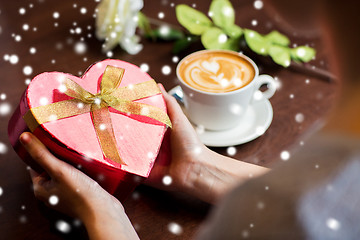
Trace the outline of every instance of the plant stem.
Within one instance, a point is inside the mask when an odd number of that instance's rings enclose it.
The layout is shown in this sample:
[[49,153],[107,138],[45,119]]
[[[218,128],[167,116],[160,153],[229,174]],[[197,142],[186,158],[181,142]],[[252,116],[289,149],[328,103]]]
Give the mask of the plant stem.
[[157,19],[151,18],[148,17],[149,22],[154,25],[159,26],[168,26],[174,29],[176,29],[182,31],[184,30],[180,27],[176,25],[170,24],[168,23]]
[[324,69],[318,68],[309,64],[305,63],[302,63],[292,62],[290,66],[289,65],[289,69],[292,69],[298,72],[305,73],[320,78],[329,82],[333,82],[338,79],[337,78],[334,74]]

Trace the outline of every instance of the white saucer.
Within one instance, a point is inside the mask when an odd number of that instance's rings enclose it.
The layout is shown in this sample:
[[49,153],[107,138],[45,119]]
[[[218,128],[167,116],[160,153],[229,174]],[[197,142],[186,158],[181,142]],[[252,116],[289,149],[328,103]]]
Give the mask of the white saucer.
[[[243,144],[251,141],[259,137],[264,134],[269,127],[272,121],[273,117],[273,111],[270,101],[265,99],[254,104],[249,106],[243,118],[239,124],[235,127],[227,130],[221,131],[212,131],[204,129],[198,129],[194,124],[193,127],[199,131],[197,131],[202,142],[206,145],[210,147],[223,147]],[[182,92],[181,87],[177,86],[169,91],[169,94],[174,96],[178,99],[182,97]]]

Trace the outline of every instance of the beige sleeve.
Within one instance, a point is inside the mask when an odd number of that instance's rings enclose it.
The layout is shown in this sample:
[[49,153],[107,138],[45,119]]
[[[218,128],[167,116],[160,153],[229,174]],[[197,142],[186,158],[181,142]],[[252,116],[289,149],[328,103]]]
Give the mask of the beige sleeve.
[[198,233],[197,239],[209,240],[215,239],[356,239],[360,234],[360,229],[357,225],[360,221],[360,140],[336,136],[321,136],[306,142],[304,147],[291,157],[288,161],[279,163],[272,171],[265,175],[239,186],[224,199],[212,212],[207,220]]

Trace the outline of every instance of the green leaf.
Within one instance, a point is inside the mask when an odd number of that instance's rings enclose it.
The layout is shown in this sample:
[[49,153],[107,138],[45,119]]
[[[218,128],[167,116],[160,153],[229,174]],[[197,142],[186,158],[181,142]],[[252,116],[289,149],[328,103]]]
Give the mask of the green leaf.
[[291,49],[290,53],[293,58],[297,60],[300,60],[304,62],[307,62],[311,60],[315,57],[316,53],[315,49],[314,49],[310,47],[305,46],[301,46],[296,48]]
[[200,38],[196,36],[188,36],[185,38],[179,39],[174,43],[172,51],[175,54],[177,54],[185,49],[192,43],[198,40]]
[[184,34],[182,31],[165,26],[159,28],[154,30],[153,33],[156,38],[159,39],[163,40],[168,41],[176,40],[184,38]]
[[222,49],[229,50],[230,50],[238,52],[240,50],[239,39],[229,38],[227,42],[226,41],[224,48]]
[[247,44],[251,50],[260,55],[262,55],[266,56],[268,53],[267,48],[269,47],[269,43],[262,35],[255,31],[247,29],[245,29],[245,39]]
[[227,27],[234,25],[235,21],[235,12],[232,5],[230,1],[226,0],[213,0],[210,6],[209,13],[209,14],[216,26],[217,26],[224,29]]
[[288,37],[282,34],[275,30],[265,36],[266,39],[270,42],[283,46],[288,46],[290,43],[290,41]]
[[288,67],[289,66],[291,62],[291,58],[289,49],[286,47],[281,46],[277,45],[271,45],[268,50],[269,54],[274,61],[275,62],[280,65],[284,67]]
[[206,49],[216,49],[231,50],[238,51],[239,48],[238,39],[236,39],[228,38],[224,31],[216,27],[212,27],[202,34],[201,39],[202,44],[203,44]]
[[234,24],[235,25],[230,25],[226,27],[223,29],[227,35],[231,37],[232,38],[239,38],[243,35],[243,31],[242,28]]
[[195,35],[200,35],[213,25],[211,21],[206,15],[201,12],[190,7],[184,4],[181,4],[176,6],[176,15],[178,20],[182,26],[186,28],[189,32]]
[[146,15],[139,11],[138,14],[138,27],[146,33],[150,32],[148,31],[150,30],[151,32],[151,28],[150,23],[147,17],[146,16]]

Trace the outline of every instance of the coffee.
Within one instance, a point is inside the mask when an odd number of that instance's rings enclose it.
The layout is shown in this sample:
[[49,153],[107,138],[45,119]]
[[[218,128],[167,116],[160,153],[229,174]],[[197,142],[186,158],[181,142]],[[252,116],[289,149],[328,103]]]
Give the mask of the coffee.
[[201,51],[190,55],[179,64],[177,72],[180,78],[191,87],[202,91],[214,93],[223,93],[237,90],[247,85],[254,79],[255,71],[251,63],[249,62],[239,54],[228,51]]
[[[182,94],[178,94],[184,104],[184,109],[189,119],[193,124],[201,126],[210,131],[220,131],[230,129],[238,125],[243,120],[249,106],[257,102],[264,101],[272,97],[276,90],[276,84],[273,78],[268,75],[259,75],[258,67],[251,59],[244,55],[232,51],[220,50],[203,50],[189,55],[179,62],[177,69],[177,75]],[[269,87],[263,91],[258,90],[265,84]],[[258,94],[253,94],[258,91],[262,93],[260,98]]]

